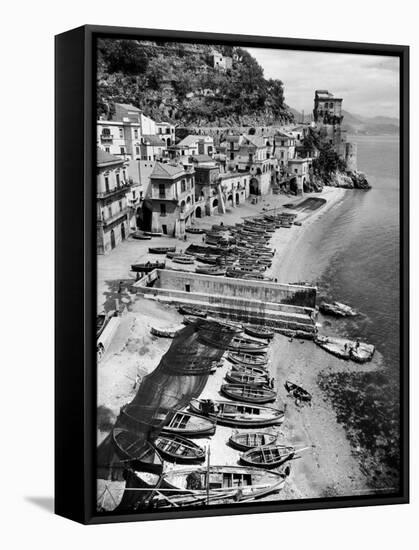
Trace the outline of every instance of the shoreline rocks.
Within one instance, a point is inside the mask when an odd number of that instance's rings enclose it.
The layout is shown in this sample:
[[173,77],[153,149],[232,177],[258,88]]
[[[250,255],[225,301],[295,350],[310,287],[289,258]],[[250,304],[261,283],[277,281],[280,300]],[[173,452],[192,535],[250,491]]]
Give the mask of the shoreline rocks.
[[368,190],[372,188],[368,181],[364,173],[356,170],[353,171],[341,172],[336,172],[332,173],[327,185],[334,187],[338,187],[348,189],[357,189]]
[[319,335],[314,339],[315,343],[330,353],[342,359],[349,360],[359,363],[364,363],[372,360],[373,355],[375,351],[375,345],[365,343],[358,341],[353,341],[348,339]]

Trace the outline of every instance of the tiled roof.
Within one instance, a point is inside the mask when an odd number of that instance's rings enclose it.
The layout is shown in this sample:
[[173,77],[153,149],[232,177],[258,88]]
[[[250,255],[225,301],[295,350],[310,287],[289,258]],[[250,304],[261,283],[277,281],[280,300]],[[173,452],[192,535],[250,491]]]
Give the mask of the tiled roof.
[[203,154],[199,154],[194,156],[193,155],[192,160],[195,162],[208,162],[213,161],[213,158],[208,155]]
[[177,145],[183,147],[181,146],[187,147],[185,146],[190,146],[195,144],[204,136],[194,135],[189,135],[184,138],[184,139],[180,141]]
[[275,135],[275,136],[284,137],[288,139],[295,139],[295,137],[291,134],[288,133],[284,131],[277,131]]
[[123,163],[124,161],[118,157],[114,156],[100,148],[97,148],[97,165],[102,165]]
[[143,135],[144,140],[148,142],[150,145],[157,146],[164,146],[166,145],[164,141],[156,135]]
[[138,108],[130,104],[119,103],[115,103],[115,106],[125,109],[129,111],[141,112],[142,111]]
[[183,173],[184,171],[183,167],[178,165],[174,165],[166,163],[156,162],[152,173],[150,177],[152,178],[171,179]]
[[245,137],[247,141],[248,141],[253,145],[254,145],[259,148],[264,147],[266,147],[266,145],[263,137],[252,135],[253,136],[247,135]]

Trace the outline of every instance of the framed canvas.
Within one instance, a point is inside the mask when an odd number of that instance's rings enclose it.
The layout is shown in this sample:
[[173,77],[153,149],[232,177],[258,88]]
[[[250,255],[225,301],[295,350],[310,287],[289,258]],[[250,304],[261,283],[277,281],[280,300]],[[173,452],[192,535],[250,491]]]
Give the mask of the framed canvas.
[[409,47],[127,28],[85,26],[56,36],[56,471],[56,513],[85,524],[402,503],[408,503],[408,167]]

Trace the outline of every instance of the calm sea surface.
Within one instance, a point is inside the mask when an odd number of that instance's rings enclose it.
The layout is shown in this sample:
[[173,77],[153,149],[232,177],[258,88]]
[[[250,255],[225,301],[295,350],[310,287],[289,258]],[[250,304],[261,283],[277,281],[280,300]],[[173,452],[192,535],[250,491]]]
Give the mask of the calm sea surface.
[[365,172],[373,188],[366,192],[360,190],[348,191],[343,201],[328,213],[310,238],[315,270],[311,269],[311,276],[315,276],[325,294],[329,298],[347,303],[361,312],[360,317],[340,324],[340,331],[350,336],[360,336],[365,341],[375,344],[384,359],[385,365],[394,376],[398,370],[399,361],[399,137],[387,136],[351,136],[349,140],[358,143],[358,169]]

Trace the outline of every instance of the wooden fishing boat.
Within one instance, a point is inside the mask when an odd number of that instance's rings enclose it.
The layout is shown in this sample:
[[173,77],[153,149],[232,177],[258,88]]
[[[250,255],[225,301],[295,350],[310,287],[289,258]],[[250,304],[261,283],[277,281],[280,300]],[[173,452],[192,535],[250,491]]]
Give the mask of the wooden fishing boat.
[[144,234],[148,236],[155,237],[162,237],[163,233],[161,232],[144,231]]
[[149,253],[154,254],[166,254],[169,252],[174,252],[176,251],[176,247],[149,247]]
[[195,272],[199,274],[211,275],[216,276],[224,276],[226,272],[225,268],[216,266],[202,267],[197,267],[195,268]]
[[244,325],[244,331],[249,335],[257,338],[268,339],[272,339],[274,336],[274,332],[273,330],[266,327],[257,325],[247,324],[248,325]]
[[167,461],[179,463],[188,463],[199,462],[205,460],[205,450],[192,441],[178,435],[170,435],[160,434],[152,443],[153,447],[157,450],[160,456]]
[[163,469],[163,463],[159,454],[148,441],[144,438],[143,433],[140,438],[136,432],[121,428],[114,428],[112,432],[112,439],[118,455],[122,461],[127,461],[127,468],[129,462],[136,468],[155,473],[161,473]]
[[173,262],[181,264],[193,264],[195,261],[195,257],[191,255],[183,254],[175,254],[172,259]]
[[312,400],[312,396],[308,391],[294,383],[289,381],[286,381],[284,385],[285,388],[288,394],[289,394],[296,399],[308,402]]
[[231,370],[237,373],[260,377],[263,376],[269,376],[268,372],[266,367],[260,366],[262,367],[254,367],[237,364],[232,364],[231,368],[233,369]]
[[227,359],[232,362],[243,366],[260,367],[264,367],[267,363],[267,357],[266,353],[258,355],[243,353],[229,352],[227,355]]
[[154,327],[152,326],[150,330],[153,335],[160,337],[170,338],[174,338],[183,327],[171,327],[163,328]]
[[180,305],[178,309],[179,313],[183,314],[184,315],[192,315],[197,317],[206,318],[207,316],[207,312],[203,309],[197,308],[199,307],[194,306]]
[[[163,475],[159,489],[159,499],[165,501],[165,506],[191,506],[196,505],[201,506],[207,502],[212,505],[233,502],[247,502],[277,492],[283,488],[286,478],[289,473],[289,467],[279,472],[264,470],[258,468],[221,465],[215,465],[207,467],[203,466],[199,468],[178,469],[170,471]],[[168,489],[166,498],[164,494],[164,489]],[[180,494],[176,495],[173,490],[178,490]]]
[[192,234],[203,234],[204,232],[204,230],[200,228],[189,227],[185,229],[186,232]]
[[199,254],[199,253],[195,255],[195,259],[200,262],[205,264],[214,265],[214,267],[217,263],[218,257],[217,255],[209,255]]
[[293,458],[295,454],[295,450],[293,446],[279,445],[267,445],[254,448],[247,451],[241,455],[240,460],[243,464],[255,467],[268,468],[275,468],[284,463],[284,462]]
[[210,419],[195,415],[185,411],[179,411],[172,415],[164,426],[161,433],[179,434],[180,435],[190,437],[207,437],[213,435],[216,429],[215,423]]
[[98,314],[96,318],[96,338],[99,338],[105,327],[107,322],[107,316],[104,314]]
[[275,401],[277,395],[276,391],[267,388],[254,385],[237,383],[235,384],[221,384],[221,391],[225,396],[238,401],[251,403],[262,404]]
[[243,279],[250,280],[260,280],[271,281],[274,279],[271,277],[267,277],[262,274],[258,274],[255,273],[251,274],[244,274],[240,277]]
[[254,341],[247,338],[236,336],[230,341],[229,349],[233,351],[240,351],[250,353],[256,353],[265,352],[268,347],[268,343],[261,342],[254,340]]
[[146,262],[144,263],[132,264],[130,269],[134,272],[142,272],[147,273],[155,269],[164,269],[166,264],[164,263],[166,262]]
[[261,427],[280,424],[284,421],[284,411],[276,408],[246,403],[235,403],[230,401],[193,399],[190,404],[191,411],[202,415],[222,425],[240,427]]
[[150,235],[146,235],[145,233],[137,231],[131,234],[132,238],[139,240],[151,240],[152,237]]
[[268,378],[267,374],[251,374],[244,372],[232,370],[225,375],[225,379],[229,382],[233,384],[249,384],[259,386],[268,386]]
[[258,447],[265,445],[271,445],[277,440],[278,434],[274,433],[267,432],[261,431],[254,431],[250,432],[236,432],[232,434],[229,440],[229,444],[233,447],[238,450],[245,451]]

